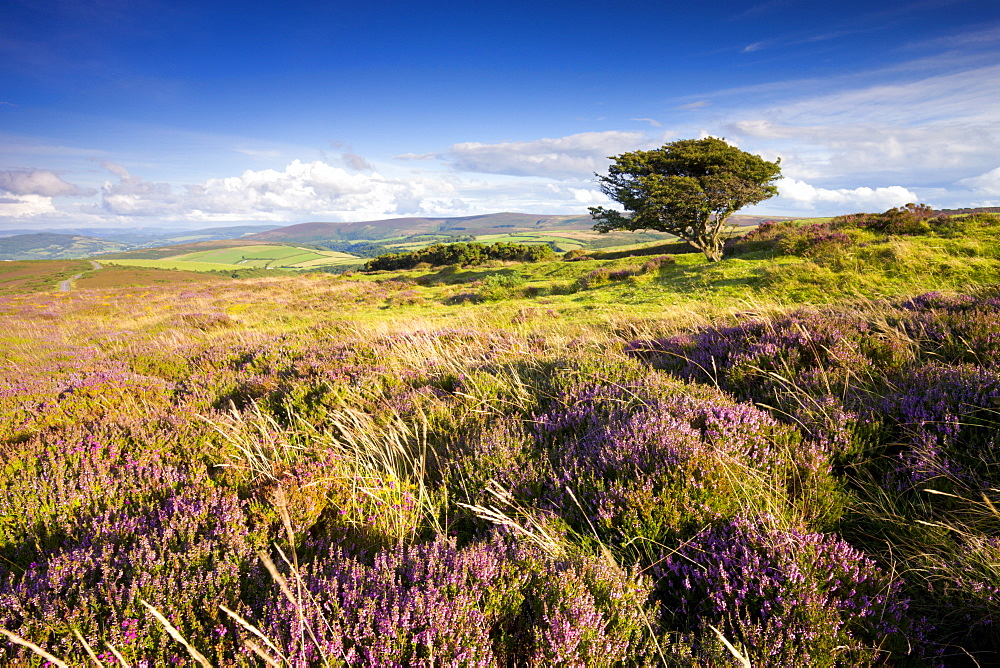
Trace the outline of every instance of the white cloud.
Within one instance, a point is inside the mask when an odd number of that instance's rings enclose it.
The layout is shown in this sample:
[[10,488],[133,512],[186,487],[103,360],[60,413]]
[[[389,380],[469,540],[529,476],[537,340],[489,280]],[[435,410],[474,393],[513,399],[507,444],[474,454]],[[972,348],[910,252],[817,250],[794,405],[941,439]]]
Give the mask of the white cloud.
[[0,196],[0,221],[4,218],[26,218],[56,213],[57,211],[50,198],[34,194]]
[[140,216],[167,215],[177,213],[181,205],[181,198],[173,193],[171,184],[147,182],[131,175],[125,167],[111,162],[103,162],[102,166],[120,179],[117,185],[107,180],[102,187],[102,205],[105,210],[118,216]]
[[1000,197],[1000,166],[980,175],[960,180],[959,184],[970,188],[978,194],[997,197]]
[[644,122],[648,123],[651,127],[662,127],[662,123],[656,119],[650,118],[632,118],[631,121],[638,122]]
[[67,182],[55,173],[48,170],[9,170],[0,172],[0,189],[14,195],[39,195],[45,197],[72,196],[82,196],[88,194],[77,186]]
[[468,142],[453,145],[446,154],[447,159],[454,168],[460,171],[521,176],[541,176],[558,179],[587,177],[606,168],[609,156],[632,150],[652,148],[660,144],[660,140],[651,138],[640,132],[608,131],[582,133],[556,138],[544,138],[539,140],[491,144]]
[[241,176],[212,179],[175,190],[170,184],[144,181],[133,176],[122,167],[109,163],[104,166],[119,177],[119,183],[106,182],[102,190],[102,206],[107,212],[120,216],[153,216],[200,220],[223,220],[252,219],[281,221],[300,220],[304,217],[321,217],[333,220],[354,220],[397,214],[419,214],[441,202],[451,202],[457,194],[454,185],[445,180],[422,177],[403,179],[388,179],[377,173],[359,174],[319,161],[305,163],[295,159],[282,170],[247,170]]
[[568,192],[571,193],[575,200],[587,205],[606,204],[612,201],[603,193],[597,190],[577,188],[567,188]]
[[919,198],[916,194],[902,186],[894,186],[873,188],[867,187],[859,187],[852,189],[831,189],[816,187],[805,182],[789,178],[782,178],[777,183],[781,198],[812,208],[832,205],[845,211],[881,211],[911,202],[917,202]]

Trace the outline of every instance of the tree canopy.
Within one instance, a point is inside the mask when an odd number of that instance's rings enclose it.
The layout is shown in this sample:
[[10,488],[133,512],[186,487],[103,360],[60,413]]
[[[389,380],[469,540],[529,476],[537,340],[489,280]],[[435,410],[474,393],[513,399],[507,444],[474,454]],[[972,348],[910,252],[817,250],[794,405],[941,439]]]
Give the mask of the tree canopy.
[[777,187],[772,183],[780,177],[780,161],[770,162],[732,146],[722,139],[709,137],[704,139],[679,140],[649,151],[634,151],[611,157],[614,161],[607,176],[597,175],[603,193],[626,208],[627,214],[602,207],[591,207],[590,212],[597,222],[593,228],[600,232],[619,230],[656,230],[676,235],[702,251],[711,262],[722,258],[724,224],[731,214],[746,206],[758,203],[777,194]]

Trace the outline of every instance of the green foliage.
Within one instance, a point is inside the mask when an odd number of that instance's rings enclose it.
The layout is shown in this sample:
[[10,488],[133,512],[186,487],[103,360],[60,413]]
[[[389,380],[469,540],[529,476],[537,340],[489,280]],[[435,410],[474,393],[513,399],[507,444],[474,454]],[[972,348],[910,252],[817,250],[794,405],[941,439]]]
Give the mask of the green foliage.
[[526,281],[523,277],[513,272],[507,273],[498,273],[489,275],[482,280],[479,294],[484,300],[498,301],[517,296]]
[[366,271],[411,269],[424,262],[432,266],[456,265],[465,266],[476,266],[492,260],[520,262],[536,262],[555,260],[555,253],[549,245],[535,245],[504,243],[495,243],[491,245],[464,242],[451,244],[435,244],[422,249],[406,253],[392,253],[378,256],[365,264]]
[[760,202],[778,193],[773,183],[780,175],[779,164],[740,150],[719,139],[710,137],[699,140],[680,140],[651,151],[636,151],[616,156],[607,176],[599,176],[603,193],[633,214],[625,217],[620,212],[602,207],[590,207],[597,231],[652,229],[674,234],[704,252],[711,262],[722,258],[723,227],[729,216],[743,207]]
[[323,247],[329,250],[339,252],[346,253],[364,258],[373,258],[386,253],[387,249],[385,244],[374,242],[357,242],[333,240],[327,240],[322,243]]

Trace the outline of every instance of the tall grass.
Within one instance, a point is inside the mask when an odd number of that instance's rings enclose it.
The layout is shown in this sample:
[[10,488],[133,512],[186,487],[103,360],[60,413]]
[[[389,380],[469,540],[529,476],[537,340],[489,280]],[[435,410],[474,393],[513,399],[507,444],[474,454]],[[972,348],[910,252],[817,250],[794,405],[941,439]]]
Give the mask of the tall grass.
[[[938,293],[897,300],[879,292],[907,280],[911,239],[853,253],[900,253],[863,301],[797,308],[787,296],[807,283],[802,273],[770,296],[762,287],[799,259],[762,266],[745,261],[708,269],[682,259],[664,270],[578,291],[449,308],[441,302],[459,285],[421,285],[403,280],[296,277],[133,291],[87,292],[0,300],[9,341],[0,360],[0,628],[6,629],[1,661],[51,663],[140,666],[204,660],[216,665],[802,665],[942,664],[963,655],[988,665],[1000,651],[991,627],[997,620],[998,411],[999,314],[995,292]],[[831,274],[808,289],[825,290],[848,273],[825,255],[809,260]],[[606,260],[562,264],[587,274]],[[982,268],[958,261],[964,281]],[[417,290],[425,304],[392,299]]]

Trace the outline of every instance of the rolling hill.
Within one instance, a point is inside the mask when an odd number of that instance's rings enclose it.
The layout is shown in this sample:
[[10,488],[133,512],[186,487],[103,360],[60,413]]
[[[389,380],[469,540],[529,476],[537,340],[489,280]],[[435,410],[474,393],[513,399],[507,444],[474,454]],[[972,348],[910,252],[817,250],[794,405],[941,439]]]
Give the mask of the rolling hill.
[[[320,243],[326,241],[376,241],[421,235],[464,236],[475,236],[547,231],[592,231],[593,221],[589,215],[553,215],[503,212],[494,214],[447,218],[439,217],[412,217],[355,222],[351,223],[319,222],[303,223],[274,229],[245,237],[251,240],[272,241],[290,243]],[[733,215],[730,220],[737,225],[754,225],[768,218],[763,216]]]
[[589,216],[544,215],[513,213],[491,214],[449,218],[410,217],[346,223],[316,222],[297,224],[251,235],[249,239],[300,243],[327,240],[377,240],[426,234],[465,235],[496,233],[503,230],[575,229],[590,229],[592,223]]
[[99,238],[70,234],[46,233],[29,233],[0,238],[0,260],[63,259],[79,258],[95,254],[115,251],[127,247],[123,243]]
[[31,231],[19,230],[17,234],[0,234],[0,260],[63,259],[76,259],[92,255],[190,242],[236,239],[271,229],[274,226],[260,225],[246,225],[181,231],[162,228],[118,229],[80,229],[53,231]]

